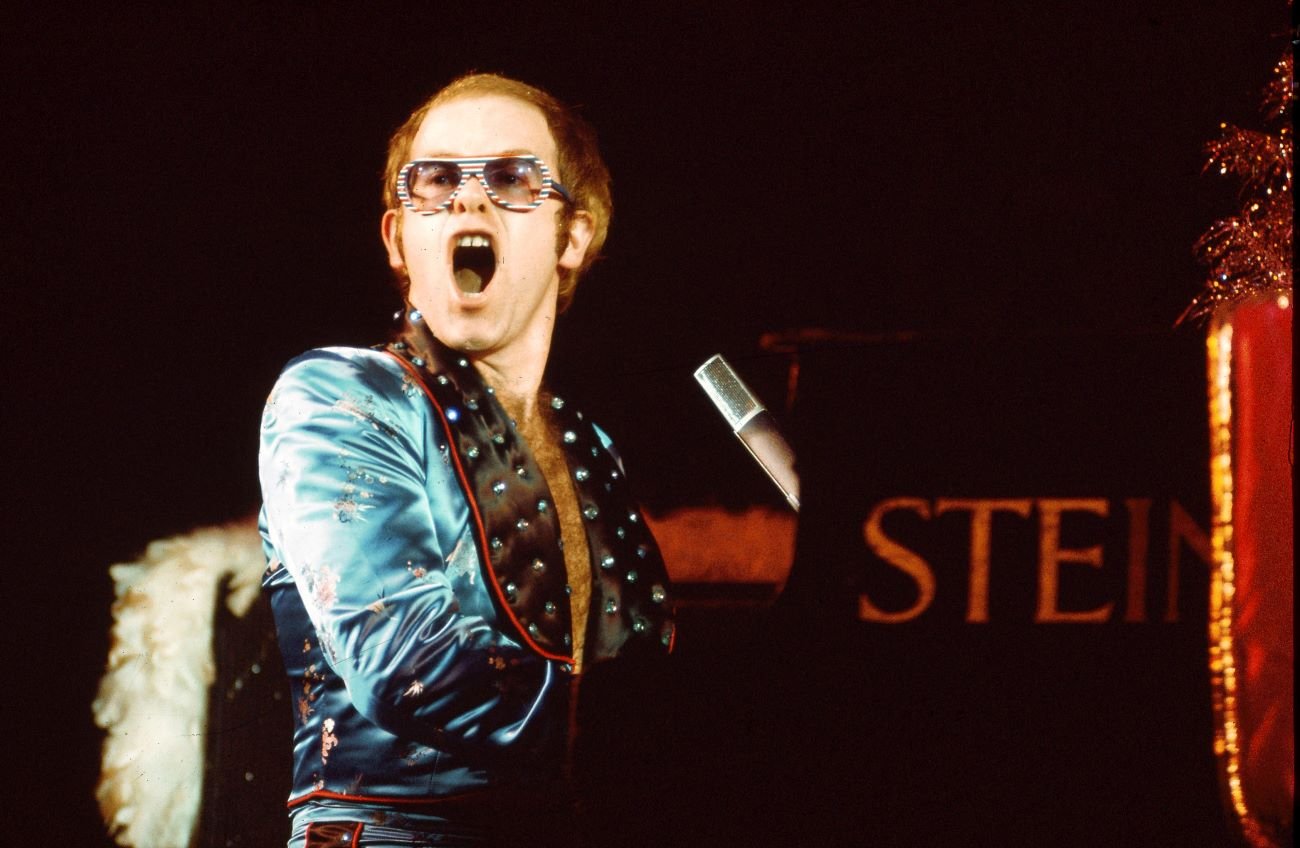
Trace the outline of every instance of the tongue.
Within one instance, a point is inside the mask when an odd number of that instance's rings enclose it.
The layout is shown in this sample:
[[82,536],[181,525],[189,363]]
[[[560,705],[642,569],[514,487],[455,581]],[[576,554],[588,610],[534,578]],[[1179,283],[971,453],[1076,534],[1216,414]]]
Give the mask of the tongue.
[[466,267],[456,270],[454,275],[458,286],[463,291],[469,293],[477,293],[482,291],[484,286],[484,280],[481,274],[473,268]]

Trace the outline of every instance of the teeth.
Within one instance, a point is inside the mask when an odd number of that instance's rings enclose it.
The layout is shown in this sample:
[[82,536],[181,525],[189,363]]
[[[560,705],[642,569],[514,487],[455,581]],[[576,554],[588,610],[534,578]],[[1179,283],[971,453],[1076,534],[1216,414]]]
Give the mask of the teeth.
[[476,234],[466,234],[459,237],[456,243],[457,247],[490,247],[489,239],[485,236]]

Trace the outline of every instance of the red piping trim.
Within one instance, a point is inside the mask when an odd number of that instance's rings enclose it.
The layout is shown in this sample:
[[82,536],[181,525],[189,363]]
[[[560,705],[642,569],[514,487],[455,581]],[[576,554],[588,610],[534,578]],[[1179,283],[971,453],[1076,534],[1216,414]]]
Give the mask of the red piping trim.
[[[488,581],[499,601],[500,606],[514,625],[525,643],[544,658],[567,663],[574,662],[571,657],[546,651],[533,640],[513,613],[498,583],[489,553],[489,547],[484,524],[457,450],[451,449],[449,453],[453,460],[455,469],[474,520],[479,539],[479,551],[482,562],[493,579]],[[450,442],[454,435],[444,412],[425,383],[423,378],[413,365],[390,351],[383,351],[411,374],[432,405]]]
[[323,798],[337,800],[377,803],[416,804],[428,805],[446,802],[454,802],[473,798],[482,793],[473,792],[433,798],[427,797],[398,797],[354,795],[324,790],[315,790],[304,795],[289,799],[286,804],[286,808],[292,808],[313,799]]

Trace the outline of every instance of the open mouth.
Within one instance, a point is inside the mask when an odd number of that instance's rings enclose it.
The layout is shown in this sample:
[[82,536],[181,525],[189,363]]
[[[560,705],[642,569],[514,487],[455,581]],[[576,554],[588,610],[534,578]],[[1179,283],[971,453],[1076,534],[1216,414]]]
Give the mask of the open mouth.
[[459,289],[466,293],[480,293],[486,289],[495,271],[495,252],[488,237],[480,234],[466,234],[458,237],[452,252],[452,261],[453,275]]

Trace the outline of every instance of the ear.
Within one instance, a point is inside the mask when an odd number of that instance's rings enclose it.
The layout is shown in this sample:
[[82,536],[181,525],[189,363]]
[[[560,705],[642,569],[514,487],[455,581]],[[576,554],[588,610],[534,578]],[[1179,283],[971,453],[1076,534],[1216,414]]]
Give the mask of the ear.
[[402,253],[399,226],[399,210],[388,209],[381,218],[381,237],[386,248],[390,266],[397,271],[404,271],[405,267],[404,257]]
[[565,247],[558,260],[558,265],[568,270],[574,270],[581,266],[594,234],[594,221],[589,212],[582,210],[578,210],[573,215],[569,223]]

